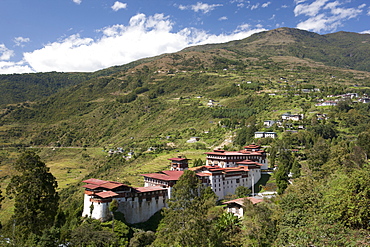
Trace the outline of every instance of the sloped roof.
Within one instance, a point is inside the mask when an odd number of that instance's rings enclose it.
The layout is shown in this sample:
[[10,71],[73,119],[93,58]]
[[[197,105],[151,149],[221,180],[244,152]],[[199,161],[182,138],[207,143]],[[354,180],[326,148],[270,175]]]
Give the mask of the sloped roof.
[[124,186],[124,184],[118,182],[114,182],[110,181],[108,182],[100,185],[100,186],[107,189],[114,189],[120,187],[120,186]]
[[183,173],[183,171],[164,171],[156,173],[143,174],[139,174],[143,176],[152,178],[160,180],[169,181],[175,181],[179,180],[179,179]]
[[261,148],[261,146],[253,144],[251,144],[243,147],[246,149],[257,149]]
[[83,186],[82,187],[90,189],[104,188],[105,189],[114,189],[123,186],[128,186],[126,185],[118,182],[101,180],[93,178],[92,178],[82,181],[88,184],[85,185]]
[[117,193],[110,191],[103,191],[105,192],[101,192],[94,194],[97,196],[103,198],[108,198],[113,197],[118,195]]
[[236,162],[237,164],[244,165],[252,165],[263,166],[263,164],[250,160],[243,160],[245,161]]
[[81,186],[88,189],[96,189],[100,187],[99,185],[91,184],[88,184]]
[[240,198],[225,202],[222,204],[231,204],[233,203],[237,204],[241,206],[243,206],[244,202],[244,199],[248,199],[252,204],[256,204],[262,202],[263,200],[264,199],[260,199],[252,197],[246,197],[244,198]]
[[191,159],[183,158],[170,158],[167,160],[176,161],[184,161],[189,160]]
[[167,189],[160,186],[149,186],[147,187],[140,187],[134,188],[136,192],[140,193],[145,192],[149,192],[158,191],[167,190]]

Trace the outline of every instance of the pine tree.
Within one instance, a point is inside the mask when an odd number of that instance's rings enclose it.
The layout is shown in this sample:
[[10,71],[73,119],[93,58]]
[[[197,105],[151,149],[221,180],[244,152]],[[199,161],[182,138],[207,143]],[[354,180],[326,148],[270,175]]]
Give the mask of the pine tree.
[[41,161],[40,157],[33,152],[28,151],[23,153],[13,166],[20,173],[13,176],[7,188],[7,194],[14,196],[14,213],[11,220],[14,222],[14,230],[17,237],[24,238],[31,234],[41,235],[43,230],[49,228],[53,225],[56,213],[58,212],[58,194],[56,190],[57,184],[55,177],[49,172],[49,168]]

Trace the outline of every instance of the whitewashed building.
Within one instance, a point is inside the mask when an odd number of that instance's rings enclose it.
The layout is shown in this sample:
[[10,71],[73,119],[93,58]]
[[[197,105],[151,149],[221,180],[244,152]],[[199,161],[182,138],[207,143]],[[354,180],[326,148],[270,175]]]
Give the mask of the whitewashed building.
[[225,211],[228,212],[232,213],[240,218],[243,217],[244,213],[244,204],[245,200],[249,200],[252,204],[256,204],[261,202],[264,200],[252,197],[247,197],[245,198],[240,198],[225,202],[222,204],[226,205],[225,207]]
[[136,188],[117,182],[101,180],[92,178],[84,181],[84,206],[82,216],[101,220],[105,221],[110,219],[109,205],[115,198],[119,205],[118,210],[124,214],[125,218],[128,223],[137,223],[146,221],[159,210],[167,206],[166,200],[171,198],[171,192],[173,187],[186,169],[193,170],[203,185],[211,187],[219,199],[223,199],[227,196],[234,195],[237,187],[242,186],[250,188],[261,179],[261,169],[267,169],[267,163],[266,154],[258,145],[250,145],[238,152],[230,152],[222,150],[217,150],[207,153],[207,165],[188,169],[188,159],[179,157],[170,159],[172,169],[155,173],[141,174],[144,178],[144,187],[140,187]]

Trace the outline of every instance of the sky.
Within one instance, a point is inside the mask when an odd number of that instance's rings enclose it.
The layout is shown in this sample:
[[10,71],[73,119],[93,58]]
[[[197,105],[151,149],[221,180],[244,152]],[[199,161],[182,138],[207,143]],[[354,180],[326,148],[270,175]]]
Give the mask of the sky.
[[190,46],[212,43],[221,43],[245,38],[255,33],[283,27],[297,28],[322,34],[343,31],[362,33],[370,33],[370,1],[366,0],[224,0],[208,0],[200,1],[178,0],[171,1],[159,0],[10,0],[0,0],[0,74],[26,73],[55,71],[62,72],[91,72],[117,65],[122,65],[142,58],[155,56],[160,54],[176,52]]

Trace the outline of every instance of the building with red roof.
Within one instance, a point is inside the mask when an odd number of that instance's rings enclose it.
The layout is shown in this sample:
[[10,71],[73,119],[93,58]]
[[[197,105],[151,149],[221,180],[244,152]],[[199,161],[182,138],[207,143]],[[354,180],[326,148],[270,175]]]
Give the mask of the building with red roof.
[[191,159],[184,158],[180,156],[176,157],[178,158],[173,158],[167,159],[171,161],[171,170],[182,171],[188,168],[188,160],[190,160]]
[[119,202],[119,206],[118,211],[123,212],[128,223],[136,223],[146,221],[155,213],[166,206],[166,199],[171,198],[171,192],[173,187],[186,169],[193,170],[203,185],[211,187],[220,200],[230,195],[234,195],[237,187],[242,186],[253,189],[254,184],[261,178],[261,169],[267,166],[266,155],[265,151],[261,150],[260,146],[252,144],[244,147],[242,151],[232,151],[216,150],[207,153],[207,164],[199,167],[188,168],[188,159],[183,157],[171,158],[171,170],[145,174],[141,174],[144,178],[144,187],[135,188],[118,182],[101,180],[93,178],[82,181],[87,184],[82,186],[85,190],[84,205],[83,216],[91,217],[95,219],[106,220],[110,218],[109,203],[115,199]]
[[219,166],[223,168],[234,167],[238,166],[237,162],[240,162],[246,160],[251,160],[262,164],[261,169],[268,169],[268,165],[266,152],[260,148],[262,147],[254,144],[250,144],[252,145],[245,146],[243,150],[237,151],[214,150],[213,152],[206,152],[207,157],[206,158],[206,165],[213,166]]
[[110,219],[111,215],[109,211],[109,205],[115,198],[119,204],[118,211],[124,213],[126,221],[129,223],[136,223],[148,220],[151,216],[162,208],[166,206],[166,200],[168,192],[166,188],[159,186],[141,187],[135,188],[118,182],[101,180],[92,178],[93,179],[84,180],[85,185],[81,186],[85,188],[84,195],[84,201],[83,216],[101,220],[104,221]]
[[256,204],[261,202],[264,200],[262,199],[251,197],[246,197],[244,198],[240,198],[229,201],[222,203],[227,206],[225,207],[226,211],[232,213],[237,216],[239,217],[243,217],[244,213],[244,204],[246,200],[249,200],[252,204]]

